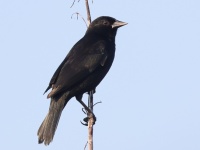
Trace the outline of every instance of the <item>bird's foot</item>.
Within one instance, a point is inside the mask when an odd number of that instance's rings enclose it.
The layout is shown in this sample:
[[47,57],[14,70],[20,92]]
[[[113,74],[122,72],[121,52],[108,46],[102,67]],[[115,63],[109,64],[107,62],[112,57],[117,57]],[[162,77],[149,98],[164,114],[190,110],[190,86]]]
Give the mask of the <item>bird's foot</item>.
[[90,120],[91,121],[92,121],[93,126],[94,125],[96,121],[96,118],[94,114],[92,113],[88,113],[88,116],[83,119],[83,120],[85,123],[80,122],[84,125],[87,126],[88,126]]

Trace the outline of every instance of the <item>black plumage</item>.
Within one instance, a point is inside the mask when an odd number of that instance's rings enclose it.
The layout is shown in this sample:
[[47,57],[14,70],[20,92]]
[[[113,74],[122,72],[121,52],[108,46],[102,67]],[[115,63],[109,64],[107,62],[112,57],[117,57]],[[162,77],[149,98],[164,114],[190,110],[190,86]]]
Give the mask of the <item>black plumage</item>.
[[38,133],[39,143],[45,142],[43,143],[47,146],[52,140],[61,115],[62,111],[67,103],[71,98],[75,96],[78,101],[80,102],[84,93],[95,89],[105,76],[109,70],[112,64],[115,54],[115,38],[118,27],[128,24],[117,20],[111,17],[103,16],[94,20],[90,25],[83,38],[78,41],[72,48],[66,57],[60,65],[54,74],[45,92],[52,88],[52,90],[47,97],[52,99],[51,100],[49,111],[46,117],[40,127]]

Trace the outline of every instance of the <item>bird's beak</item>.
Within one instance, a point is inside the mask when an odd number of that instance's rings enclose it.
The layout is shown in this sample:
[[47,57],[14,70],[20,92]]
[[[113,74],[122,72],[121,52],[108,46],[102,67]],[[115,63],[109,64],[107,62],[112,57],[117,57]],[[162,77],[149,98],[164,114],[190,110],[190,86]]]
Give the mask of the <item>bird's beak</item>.
[[128,24],[128,23],[116,20],[112,25],[112,28],[118,28],[127,24]]

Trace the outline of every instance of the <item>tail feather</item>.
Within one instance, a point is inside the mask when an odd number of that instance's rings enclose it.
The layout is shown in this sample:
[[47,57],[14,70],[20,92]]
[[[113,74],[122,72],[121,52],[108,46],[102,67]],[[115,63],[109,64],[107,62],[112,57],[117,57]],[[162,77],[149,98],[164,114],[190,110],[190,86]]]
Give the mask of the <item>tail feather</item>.
[[39,128],[38,133],[38,143],[43,143],[43,141],[45,145],[49,145],[49,144],[53,139],[58,123],[61,115],[62,111],[64,108],[68,100],[66,99],[66,95],[62,96],[58,99],[53,98],[51,100],[49,111],[47,115]]

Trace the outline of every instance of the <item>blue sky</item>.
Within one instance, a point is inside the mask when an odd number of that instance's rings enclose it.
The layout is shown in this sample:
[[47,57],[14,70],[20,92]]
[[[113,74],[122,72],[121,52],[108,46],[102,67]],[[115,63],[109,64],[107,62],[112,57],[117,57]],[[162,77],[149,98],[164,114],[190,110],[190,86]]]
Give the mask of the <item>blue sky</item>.
[[[138,1],[132,0],[120,1],[112,0],[106,1],[94,0],[94,3],[90,5],[91,9],[92,19],[103,15],[112,16],[129,24],[119,29],[116,39],[116,56],[112,68],[104,80],[97,88],[97,92],[94,96],[95,101],[102,101],[102,103],[94,107],[97,120],[94,130],[94,150],[110,149],[123,150],[200,150],[200,68],[200,0],[142,0]],[[76,2],[73,8],[70,8],[72,1],[32,0],[26,1],[0,0],[0,62],[1,74],[0,78],[1,88],[1,107],[0,111],[1,125],[1,140],[0,149],[7,149],[52,150],[83,149],[87,140],[87,127],[81,126],[80,121],[85,117],[81,110],[80,104],[73,98],[64,110],[53,142],[48,147],[37,144],[37,131],[48,110],[49,102],[43,94],[53,73],[71,48],[85,33],[86,27],[81,19],[77,21],[75,17],[71,20],[71,15],[77,11],[86,16],[84,1]],[[85,103],[88,95],[84,95]]]

